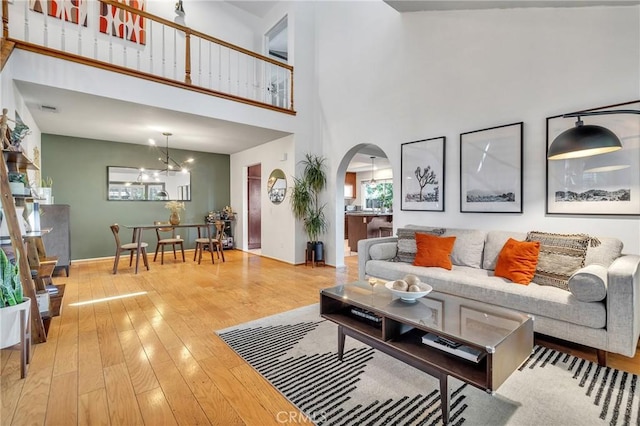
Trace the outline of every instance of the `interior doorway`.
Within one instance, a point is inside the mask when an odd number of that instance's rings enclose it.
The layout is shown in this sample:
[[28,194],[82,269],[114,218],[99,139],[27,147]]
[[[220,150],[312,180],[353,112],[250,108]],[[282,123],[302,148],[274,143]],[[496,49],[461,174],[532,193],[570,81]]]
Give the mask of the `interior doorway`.
[[[357,242],[361,239],[371,238],[393,234],[393,205],[397,198],[394,193],[393,169],[385,151],[375,144],[360,144],[350,149],[342,159],[338,169],[336,182],[338,194],[336,214],[336,241],[343,241],[345,244],[336,244],[336,259],[352,256],[357,256]],[[396,181],[395,187],[399,186]]]
[[248,210],[247,224],[248,236],[247,248],[250,250],[261,249],[261,164],[250,166],[248,168],[247,190],[248,198],[247,202]]
[[[288,17],[285,15],[277,24],[265,33],[265,55],[280,62],[289,63],[288,34]],[[280,67],[271,64],[266,67],[266,79],[269,102],[273,105],[281,107],[286,107],[288,93],[289,77],[288,73],[284,72]]]

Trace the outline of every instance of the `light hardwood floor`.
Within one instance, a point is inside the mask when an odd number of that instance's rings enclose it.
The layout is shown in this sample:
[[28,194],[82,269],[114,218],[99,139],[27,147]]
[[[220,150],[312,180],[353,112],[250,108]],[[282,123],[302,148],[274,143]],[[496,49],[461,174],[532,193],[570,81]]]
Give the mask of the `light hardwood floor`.
[[[76,262],[71,266],[71,277],[57,276],[53,282],[66,284],[62,315],[53,319],[47,342],[33,346],[33,355],[26,380],[19,379],[19,352],[14,349],[1,350],[1,425],[91,425],[182,424],[261,425],[294,424],[309,424],[308,419],[298,415],[297,410],[216,336],[215,330],[318,302],[319,289],[355,280],[357,276],[357,256],[346,257],[347,268],[340,270],[330,267],[293,266],[266,258],[234,250],[225,252],[226,262],[203,262],[199,265],[188,258],[186,263],[165,259],[165,265],[151,262],[151,270],[134,275],[126,259],[121,260],[119,274],[111,275],[112,261]],[[610,365],[636,373],[640,372],[640,359],[610,356]],[[114,296],[123,296],[144,291],[142,295],[77,306],[72,304]],[[559,346],[564,349],[594,360],[595,353],[578,348]]]

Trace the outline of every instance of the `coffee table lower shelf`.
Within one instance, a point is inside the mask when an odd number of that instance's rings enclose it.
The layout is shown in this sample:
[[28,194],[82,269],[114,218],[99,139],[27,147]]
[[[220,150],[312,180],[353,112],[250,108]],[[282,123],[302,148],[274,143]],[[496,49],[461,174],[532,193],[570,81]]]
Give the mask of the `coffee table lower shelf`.
[[[449,420],[449,402],[448,377],[452,376],[464,382],[488,392],[493,393],[530,354],[533,346],[533,320],[526,321],[516,330],[512,332],[495,348],[475,348],[484,351],[477,363],[473,362],[422,343],[422,336],[432,330],[419,328],[409,321],[404,321],[400,318],[388,315],[369,306],[338,299],[332,296],[321,293],[320,313],[322,317],[337,324],[338,328],[338,357],[341,361],[344,353],[346,336],[351,337],[438,379],[439,383],[443,424],[447,424]],[[377,325],[353,315],[350,310],[354,308],[365,309],[381,319]]]

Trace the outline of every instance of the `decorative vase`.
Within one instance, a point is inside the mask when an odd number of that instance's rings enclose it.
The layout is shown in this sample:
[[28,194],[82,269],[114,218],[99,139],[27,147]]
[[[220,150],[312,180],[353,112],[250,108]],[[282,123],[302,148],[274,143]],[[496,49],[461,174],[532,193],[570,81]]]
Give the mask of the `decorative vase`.
[[180,223],[180,217],[178,213],[179,212],[172,212],[169,220],[172,225],[179,225]]

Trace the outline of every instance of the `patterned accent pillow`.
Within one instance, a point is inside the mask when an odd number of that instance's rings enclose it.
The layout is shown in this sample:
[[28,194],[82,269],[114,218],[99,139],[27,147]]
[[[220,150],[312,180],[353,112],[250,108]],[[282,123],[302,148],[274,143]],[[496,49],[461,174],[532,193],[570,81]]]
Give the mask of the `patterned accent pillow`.
[[415,237],[416,232],[438,236],[443,235],[446,230],[443,228],[421,229],[417,229],[399,228],[397,231],[398,241],[397,245],[398,247],[397,254],[393,261],[400,262],[413,263],[417,252],[417,247]]
[[532,231],[527,234],[526,241],[536,241],[540,242],[540,251],[535,274],[532,281],[540,285],[554,286],[569,291],[568,281],[573,273],[584,266],[587,249],[591,241],[591,236],[584,234],[556,234]]

